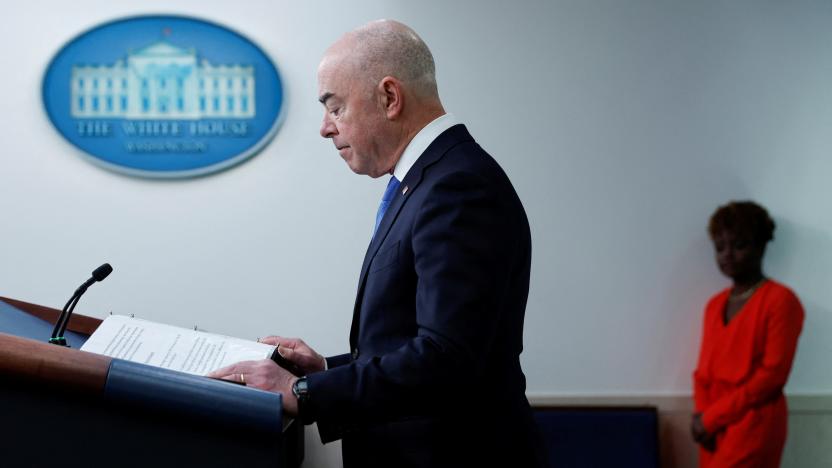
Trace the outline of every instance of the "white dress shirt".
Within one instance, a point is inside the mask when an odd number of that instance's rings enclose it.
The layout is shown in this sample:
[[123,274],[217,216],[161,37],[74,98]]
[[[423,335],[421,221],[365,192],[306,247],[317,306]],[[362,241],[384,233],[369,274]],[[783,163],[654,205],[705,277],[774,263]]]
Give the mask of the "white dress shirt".
[[435,119],[423,128],[415,135],[406,148],[396,164],[392,175],[401,182],[420,156],[435,139],[442,133],[449,128],[460,123],[453,114],[447,113]]

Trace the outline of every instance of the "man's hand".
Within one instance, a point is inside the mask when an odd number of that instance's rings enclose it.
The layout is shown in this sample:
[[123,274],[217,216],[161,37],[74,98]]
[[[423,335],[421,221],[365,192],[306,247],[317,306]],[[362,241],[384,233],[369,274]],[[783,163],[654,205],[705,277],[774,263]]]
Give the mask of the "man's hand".
[[712,452],[716,449],[716,434],[712,434],[707,432],[702,421],[702,413],[698,412],[693,414],[691,424],[691,430],[694,440],[702,446],[706,450]]
[[291,416],[297,416],[297,400],[292,391],[292,386],[298,378],[269,359],[256,361],[244,361],[219,369],[207,374],[207,377],[224,379],[239,382],[243,382],[248,386],[276,393],[282,394],[283,409]]
[[298,338],[288,338],[277,336],[270,336],[261,338],[257,341],[267,344],[277,346],[277,351],[283,358],[292,363],[300,369],[304,375],[325,370],[325,358],[316,352],[311,348],[302,340]]

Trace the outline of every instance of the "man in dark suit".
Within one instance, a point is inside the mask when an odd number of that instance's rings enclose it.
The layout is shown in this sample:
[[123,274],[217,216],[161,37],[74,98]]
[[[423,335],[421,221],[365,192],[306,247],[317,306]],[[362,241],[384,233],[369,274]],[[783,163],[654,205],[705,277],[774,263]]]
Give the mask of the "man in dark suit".
[[376,21],[345,35],[327,51],[318,69],[319,99],[325,109],[320,135],[331,140],[352,171],[374,177],[391,176],[378,213],[375,230],[361,270],[349,341],[351,353],[324,359],[301,340],[274,336],[261,340],[273,344],[302,377],[296,377],[269,361],[238,363],[213,374],[244,381],[253,386],[282,393],[285,409],[307,423],[317,422],[323,442],[343,438],[344,467],[394,467],[493,466],[496,462],[519,467],[543,465],[537,432],[525,393],[525,378],[519,363],[530,272],[531,246],[529,225],[522,205],[506,174],[442,105],[437,92],[433,56],[423,41],[408,26],[392,21]]

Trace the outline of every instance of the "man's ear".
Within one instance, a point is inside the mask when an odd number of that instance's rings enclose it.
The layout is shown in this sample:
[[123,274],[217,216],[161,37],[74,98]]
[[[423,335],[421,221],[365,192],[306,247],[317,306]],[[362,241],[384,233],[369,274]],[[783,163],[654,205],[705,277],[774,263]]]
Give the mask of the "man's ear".
[[379,83],[378,88],[381,98],[381,103],[387,116],[388,120],[395,120],[400,116],[403,110],[404,100],[404,94],[401,81],[391,76],[386,76]]

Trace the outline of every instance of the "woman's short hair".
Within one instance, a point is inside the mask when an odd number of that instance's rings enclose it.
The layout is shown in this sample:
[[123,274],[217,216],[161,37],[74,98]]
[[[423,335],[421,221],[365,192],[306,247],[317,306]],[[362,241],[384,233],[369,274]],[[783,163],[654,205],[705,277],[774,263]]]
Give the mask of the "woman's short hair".
[[773,238],[775,224],[765,208],[752,201],[732,201],[727,204],[719,207],[711,216],[708,227],[708,232],[712,239],[720,232],[729,231],[737,235],[748,236],[755,244],[763,246]]

